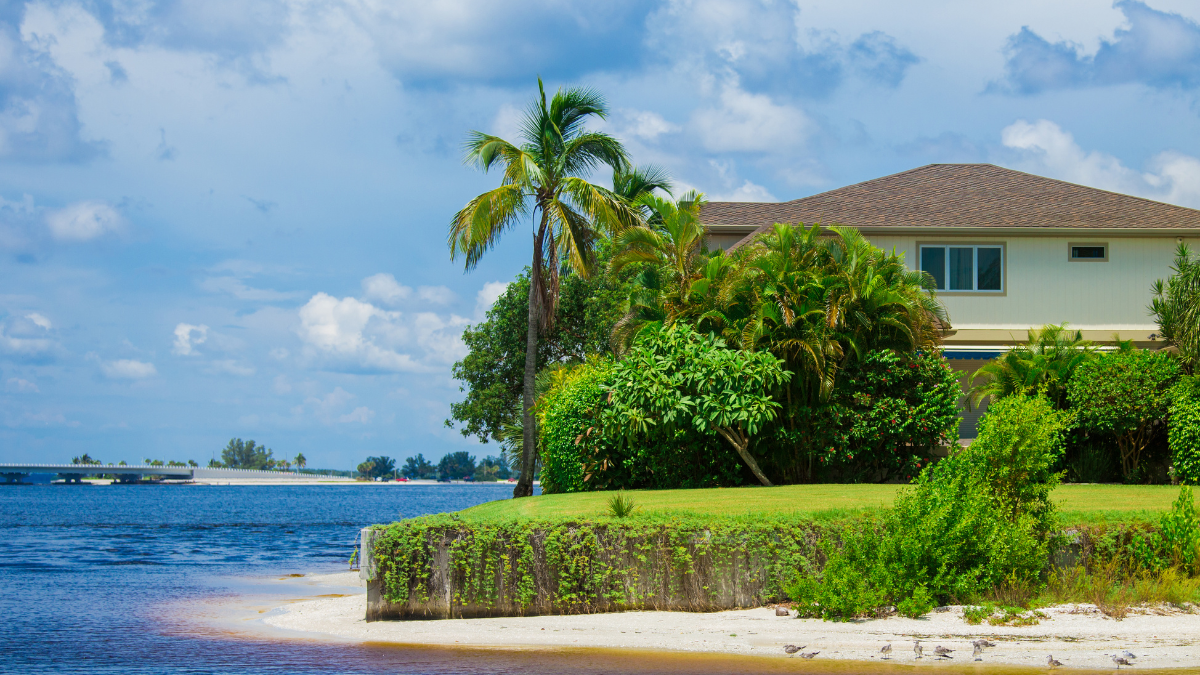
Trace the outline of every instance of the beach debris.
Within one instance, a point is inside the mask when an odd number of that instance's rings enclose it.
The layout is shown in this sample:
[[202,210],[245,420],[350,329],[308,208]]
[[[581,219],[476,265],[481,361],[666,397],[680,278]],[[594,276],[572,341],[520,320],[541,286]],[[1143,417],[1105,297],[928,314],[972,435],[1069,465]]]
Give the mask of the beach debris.
[[973,653],[974,661],[982,661],[983,646],[977,642],[973,644]]
[[891,643],[887,643],[880,649],[880,653],[882,654],[884,659],[889,659],[892,651],[892,647]]
[[790,644],[783,647],[784,651],[789,655],[793,655],[805,648],[805,646],[797,646],[793,644]]
[[956,650],[944,648],[940,645],[935,647],[934,651],[937,656],[941,658],[954,658],[949,655]]
[[923,649],[920,644],[920,640],[914,640],[914,650],[915,658],[919,659],[923,658]]
[[800,654],[801,658],[810,660],[820,653],[818,650],[813,652]]
[[789,610],[785,608],[781,607],[775,607],[775,616],[789,616]]
[[988,641],[986,638],[981,638],[974,640],[971,644],[982,648],[995,647],[996,643]]
[[1064,665],[1059,661],[1054,659],[1052,655],[1048,655],[1047,662],[1048,667],[1051,669]]
[[1116,666],[1119,671],[1121,665],[1129,666],[1133,666],[1133,663],[1126,659],[1116,654],[1112,654],[1110,657]]

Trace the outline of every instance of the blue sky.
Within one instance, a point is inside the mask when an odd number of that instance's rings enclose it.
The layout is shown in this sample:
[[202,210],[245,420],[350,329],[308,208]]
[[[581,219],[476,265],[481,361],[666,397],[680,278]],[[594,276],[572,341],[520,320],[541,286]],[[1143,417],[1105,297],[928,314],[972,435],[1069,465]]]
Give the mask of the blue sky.
[[257,439],[287,458],[303,451],[312,466],[349,468],[369,455],[437,457],[463,448],[480,455],[498,452],[443,427],[449,404],[461,396],[449,368],[464,352],[459,336],[529,259],[529,237],[516,230],[469,275],[449,260],[445,240],[448,219],[463,203],[498,180],[462,166],[460,145],[469,129],[511,136],[541,73],[550,87],[586,83],[606,93],[614,113],[602,126],[625,141],[637,162],[661,164],[684,187],[701,189],[713,199],[788,200],[932,162],[986,162],[1200,208],[1200,11],[1192,1],[1019,1],[659,2],[269,0],[53,1],[3,4],[0,10],[0,461],[65,461],[85,451],[104,460],[209,459],[232,436]]

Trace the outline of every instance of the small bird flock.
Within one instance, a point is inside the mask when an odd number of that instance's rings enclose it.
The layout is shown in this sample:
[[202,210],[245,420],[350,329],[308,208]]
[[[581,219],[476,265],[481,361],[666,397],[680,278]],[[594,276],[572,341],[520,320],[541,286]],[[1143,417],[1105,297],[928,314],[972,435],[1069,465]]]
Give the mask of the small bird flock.
[[[1121,666],[1133,666],[1137,656],[1127,650],[1119,654],[1107,654],[1119,670]],[[982,661],[982,656],[985,648],[995,647],[997,644],[984,638],[979,638],[971,642],[973,649],[972,655],[975,661]],[[790,644],[783,647],[786,654],[793,657],[798,654],[802,658],[811,660],[821,652],[802,652],[807,647]],[[932,650],[937,659],[953,659],[954,650],[938,645]],[[914,659],[920,659],[924,658],[924,649],[919,639],[913,639]],[[879,652],[883,659],[890,659],[893,649],[890,642],[880,648]],[[1053,655],[1048,655],[1046,661],[1048,668],[1052,670],[1063,665],[1061,661],[1054,659]]]

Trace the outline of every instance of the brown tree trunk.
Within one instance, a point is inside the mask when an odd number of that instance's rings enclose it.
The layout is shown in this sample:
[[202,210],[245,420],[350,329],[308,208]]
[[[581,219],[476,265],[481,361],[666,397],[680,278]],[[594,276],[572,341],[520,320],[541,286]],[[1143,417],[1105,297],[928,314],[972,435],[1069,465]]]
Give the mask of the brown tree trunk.
[[719,434],[731,443],[739,455],[764,486],[771,486],[773,485],[761,470],[757,463],[748,451],[749,438],[744,434],[740,428],[736,429],[727,429],[720,427],[715,427]]
[[[532,485],[536,462],[536,430],[532,410],[535,399],[535,385],[538,341],[539,309],[539,297],[535,280],[531,278],[528,300],[528,314],[527,345],[523,387],[522,409],[523,421],[523,442],[521,472],[513,494],[514,498],[533,496]],[[531,272],[531,277],[538,272],[534,268]]]

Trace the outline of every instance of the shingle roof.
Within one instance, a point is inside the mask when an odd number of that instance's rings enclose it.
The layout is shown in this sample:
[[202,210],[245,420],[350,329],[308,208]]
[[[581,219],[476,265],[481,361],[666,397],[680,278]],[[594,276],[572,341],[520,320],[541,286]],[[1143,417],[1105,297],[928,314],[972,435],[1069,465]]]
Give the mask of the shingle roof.
[[953,228],[1059,228],[1200,229],[1200,211],[1038,176],[988,164],[933,164],[792,201],[779,203],[711,202],[704,207],[700,218],[705,225],[755,226],[759,232],[778,222],[831,225],[840,224],[861,228],[924,227]]

